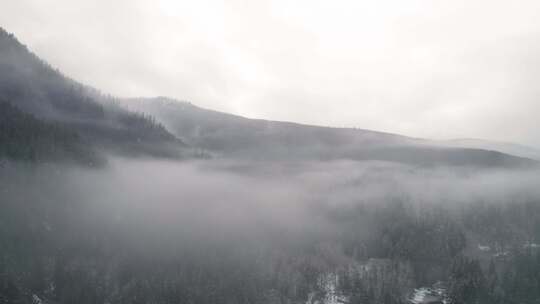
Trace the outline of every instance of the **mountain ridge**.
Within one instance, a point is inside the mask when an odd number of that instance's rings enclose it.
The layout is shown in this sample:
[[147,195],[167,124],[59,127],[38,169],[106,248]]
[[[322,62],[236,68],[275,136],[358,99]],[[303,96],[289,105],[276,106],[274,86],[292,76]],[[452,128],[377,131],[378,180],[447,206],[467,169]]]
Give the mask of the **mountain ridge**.
[[130,112],[120,106],[116,98],[103,94],[98,90],[80,83],[66,76],[33,53],[12,34],[0,28],[0,100],[10,103],[22,111],[46,122],[59,123],[67,125],[83,139],[87,144],[109,152],[133,155],[150,155],[174,157],[179,157],[186,145],[168,131],[158,122],[150,116],[139,113]]
[[45,122],[60,123],[72,129],[90,147],[118,154],[133,156],[141,155],[178,158],[197,150],[196,155],[204,155],[208,152],[214,156],[256,160],[334,160],[339,159],[391,161],[419,165],[449,165],[490,167],[505,166],[529,166],[537,163],[532,160],[494,151],[437,145],[431,140],[365,129],[328,127],[261,119],[251,119],[236,115],[202,108],[190,103],[179,103],[173,99],[163,97],[145,98],[120,98],[102,94],[99,90],[85,85],[65,76],[36,55],[5,30],[0,29],[0,99],[7,102]]
[[213,152],[222,157],[257,159],[327,159],[376,160],[407,163],[418,165],[464,165],[477,164],[482,167],[514,165],[509,163],[535,163],[534,161],[521,157],[516,157],[496,151],[458,147],[443,146],[432,140],[411,137],[395,134],[362,129],[315,126],[291,122],[285,122],[260,119],[252,119],[241,116],[203,108],[186,101],[179,101],[165,97],[155,97],[153,98],[127,98],[120,100],[126,108],[151,115],[157,118],[174,134],[189,144]]
[[479,138],[456,138],[451,140],[442,141],[442,145],[454,146],[458,146],[468,148],[472,148],[486,150],[498,151],[503,153],[536,160],[540,160],[540,150],[534,147],[529,146],[517,143],[500,141],[487,140]]

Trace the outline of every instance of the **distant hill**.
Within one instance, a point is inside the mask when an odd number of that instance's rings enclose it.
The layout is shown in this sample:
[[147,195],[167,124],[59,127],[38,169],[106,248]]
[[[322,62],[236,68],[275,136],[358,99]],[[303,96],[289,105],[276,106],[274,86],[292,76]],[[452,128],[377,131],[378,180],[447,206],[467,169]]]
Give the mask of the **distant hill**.
[[32,115],[36,118],[45,122],[57,122],[67,127],[89,145],[120,153],[127,153],[131,155],[146,154],[166,156],[177,156],[185,144],[170,133],[159,123],[149,116],[127,111],[120,106],[115,98],[103,95],[99,91],[83,85],[66,77],[33,54],[12,35],[0,28],[0,101],[10,103],[21,111]]
[[512,143],[492,141],[485,140],[479,139],[452,139],[454,140],[442,141],[440,142],[442,145],[450,147],[457,147],[479,149],[495,151],[516,156],[538,160],[540,161],[540,150],[530,147],[523,145]]
[[146,113],[156,117],[173,133],[187,143],[224,157],[259,159],[320,159],[324,160],[341,159],[390,161],[418,165],[447,165],[488,167],[532,165],[537,163],[529,159],[508,155],[500,152],[466,148],[442,146],[434,141],[414,138],[393,134],[360,129],[319,127],[286,122],[251,119],[201,108],[187,102],[182,102],[162,97],[152,98],[124,99],[122,103],[129,109]]

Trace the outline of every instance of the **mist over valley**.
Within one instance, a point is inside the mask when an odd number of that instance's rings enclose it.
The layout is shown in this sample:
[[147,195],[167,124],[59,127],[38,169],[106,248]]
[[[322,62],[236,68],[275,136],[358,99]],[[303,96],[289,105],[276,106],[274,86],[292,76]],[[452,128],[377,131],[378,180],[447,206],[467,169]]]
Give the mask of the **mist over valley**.
[[0,303],[50,304],[71,303],[209,303],[403,304],[537,303],[540,296],[540,154],[535,147],[489,140],[458,139],[452,140],[430,139],[357,128],[324,127],[290,122],[248,118],[200,107],[193,103],[165,97],[114,97],[70,78],[34,54],[13,35],[0,28]]

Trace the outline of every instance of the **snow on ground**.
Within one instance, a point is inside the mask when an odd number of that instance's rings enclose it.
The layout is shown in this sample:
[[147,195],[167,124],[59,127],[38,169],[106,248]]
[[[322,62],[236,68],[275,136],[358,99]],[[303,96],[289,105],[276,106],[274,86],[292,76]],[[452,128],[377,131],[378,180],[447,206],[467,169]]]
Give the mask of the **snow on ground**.
[[43,302],[37,295],[33,294],[32,297],[32,304],[43,304]]
[[324,295],[321,299],[316,299],[316,293],[311,293],[308,298],[307,304],[340,304],[349,303],[349,298],[339,293],[338,288],[339,276],[334,273],[329,273],[319,276],[319,287],[323,290]]
[[447,291],[442,282],[437,282],[431,287],[422,287],[414,290],[412,295],[409,300],[409,303],[414,304],[440,304],[438,303],[446,304],[450,304],[451,302],[447,295]]
[[428,297],[431,289],[424,287],[421,288],[417,289],[416,288],[410,301],[410,302],[414,304],[418,304],[425,303],[426,297]]
[[482,245],[478,244],[478,249],[481,251],[488,252],[486,251],[491,251],[491,247],[490,246]]
[[337,289],[339,278],[337,274],[330,273],[322,277],[321,283],[324,290],[326,294],[325,298],[323,301],[324,304],[333,304],[348,303],[348,298],[338,293]]

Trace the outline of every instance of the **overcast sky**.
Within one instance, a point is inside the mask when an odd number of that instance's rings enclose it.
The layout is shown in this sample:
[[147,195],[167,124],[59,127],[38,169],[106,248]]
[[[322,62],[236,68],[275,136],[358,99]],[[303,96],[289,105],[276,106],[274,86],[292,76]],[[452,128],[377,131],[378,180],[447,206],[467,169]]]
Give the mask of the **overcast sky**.
[[99,0],[85,1],[63,0],[18,0],[3,2],[0,11],[0,26],[13,33],[33,51],[69,76],[109,93],[120,96],[169,96],[209,108],[252,117],[334,126],[358,127],[415,136],[442,139],[468,137],[517,142],[540,147],[540,1],[456,0],[391,0],[353,1],[279,0],[265,1]]

